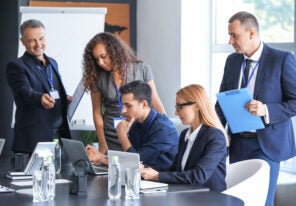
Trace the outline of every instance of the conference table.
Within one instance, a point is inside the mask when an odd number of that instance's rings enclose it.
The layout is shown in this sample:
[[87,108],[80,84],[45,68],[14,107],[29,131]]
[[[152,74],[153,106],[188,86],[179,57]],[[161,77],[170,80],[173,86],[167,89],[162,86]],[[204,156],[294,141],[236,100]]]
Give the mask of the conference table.
[[[177,206],[219,206],[243,206],[244,204],[241,199],[228,195],[217,192],[196,188],[195,186],[189,185],[170,184],[166,193],[162,193],[144,194],[140,194],[140,198],[135,200],[126,200],[124,196],[125,196],[124,188],[122,188],[122,194],[120,200],[109,200],[107,191],[108,183],[108,179],[107,175],[97,176],[88,175],[87,195],[73,195],[69,194],[69,183],[56,184],[56,195],[55,200],[42,203],[33,203],[32,190],[32,186],[18,186],[12,185],[10,180],[5,177],[6,168],[10,166],[9,162],[4,163],[2,158],[0,158],[0,166],[1,170],[0,175],[0,185],[7,186],[16,190],[14,193],[0,193],[0,205],[22,206],[31,205],[70,206],[130,206]],[[69,179],[70,175],[68,174],[61,174],[60,178]]]

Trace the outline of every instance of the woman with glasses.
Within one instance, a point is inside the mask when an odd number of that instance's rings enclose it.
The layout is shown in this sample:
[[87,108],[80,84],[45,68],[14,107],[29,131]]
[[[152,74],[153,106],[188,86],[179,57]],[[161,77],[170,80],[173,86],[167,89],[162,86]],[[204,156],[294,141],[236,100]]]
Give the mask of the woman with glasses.
[[[83,57],[83,78],[86,91],[90,91],[93,110],[93,118],[99,142],[99,151],[103,154],[107,153],[108,149],[117,150],[122,150],[121,146],[119,142],[115,128],[118,122],[122,120],[121,115],[122,104],[120,98],[119,88],[128,83],[137,80],[141,80],[147,83],[152,90],[152,105],[154,109],[161,113],[165,113],[163,105],[158,95],[153,79],[153,75],[150,66],[138,59],[131,48],[123,41],[112,33],[104,32],[96,35],[90,40],[86,46]],[[101,109],[103,105],[104,111]]]
[[202,187],[217,191],[222,191],[226,189],[226,184],[225,180],[226,170],[227,140],[225,132],[220,122],[212,104],[205,90],[202,86],[196,84],[194,85],[190,85],[179,90],[176,95],[176,114],[180,119],[184,125],[189,125],[189,128],[182,131],[180,135],[178,152],[172,165],[167,171],[163,172],[156,171],[151,168],[142,168],[141,173],[142,177],[146,180],[150,180],[168,183],[193,184]]

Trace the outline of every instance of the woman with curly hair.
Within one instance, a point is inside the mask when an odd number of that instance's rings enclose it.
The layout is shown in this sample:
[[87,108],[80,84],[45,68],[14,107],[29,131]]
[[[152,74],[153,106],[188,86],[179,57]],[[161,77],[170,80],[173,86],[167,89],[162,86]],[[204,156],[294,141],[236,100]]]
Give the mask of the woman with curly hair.
[[99,151],[105,155],[109,149],[116,150],[122,150],[116,132],[116,124],[121,118],[121,112],[122,104],[120,98],[119,88],[127,83],[137,80],[145,81],[152,88],[152,105],[159,113],[165,113],[163,105],[157,93],[156,87],[153,79],[153,75],[150,66],[137,58],[133,50],[123,41],[113,34],[107,32],[103,32],[96,35],[89,41],[85,49],[83,57],[83,80],[86,91],[90,91],[91,95],[94,122],[99,142]]

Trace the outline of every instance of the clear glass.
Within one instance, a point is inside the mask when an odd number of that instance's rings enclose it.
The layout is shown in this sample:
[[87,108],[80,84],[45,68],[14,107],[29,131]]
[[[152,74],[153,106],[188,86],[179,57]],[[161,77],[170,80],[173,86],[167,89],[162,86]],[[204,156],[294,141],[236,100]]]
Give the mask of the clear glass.
[[48,201],[49,199],[48,195],[47,180],[48,182],[47,176],[44,172],[43,170],[35,170],[33,173],[32,179],[33,183],[33,202],[41,202]]
[[47,177],[48,180],[47,181],[48,199],[51,200],[55,199],[55,176],[56,172],[52,157],[47,157],[44,162],[43,167],[43,171]]
[[55,151],[54,162],[56,173],[56,174],[60,174],[61,170],[61,149],[58,139],[54,139],[54,141],[56,144]]
[[140,184],[141,177],[140,176],[140,172],[139,168],[126,168],[125,173],[125,199],[137,199],[139,198]]
[[109,199],[114,200],[119,199],[121,195],[121,176],[120,172],[121,170],[120,165],[118,161],[118,156],[113,156],[112,159],[112,161],[109,168],[108,177],[108,195]]

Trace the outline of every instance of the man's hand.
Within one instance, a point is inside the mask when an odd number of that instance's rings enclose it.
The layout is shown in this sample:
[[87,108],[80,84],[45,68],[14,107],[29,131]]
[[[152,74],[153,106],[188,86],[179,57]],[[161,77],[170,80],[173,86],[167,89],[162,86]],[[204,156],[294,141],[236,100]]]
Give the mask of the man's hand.
[[245,105],[245,109],[246,109],[252,114],[258,116],[265,116],[266,114],[266,109],[265,105],[261,102],[256,100],[253,100],[249,102]]
[[72,96],[67,95],[67,102],[70,103],[72,102],[73,98]]
[[127,151],[131,146],[131,144],[128,138],[128,132],[131,126],[135,120],[135,118],[132,118],[130,121],[126,120],[121,120],[123,121],[119,122],[116,128],[116,129],[118,136],[120,142],[122,147],[123,151]]
[[45,93],[46,94],[43,94],[41,98],[41,102],[42,106],[46,109],[50,109],[54,107],[55,101],[49,94]]

